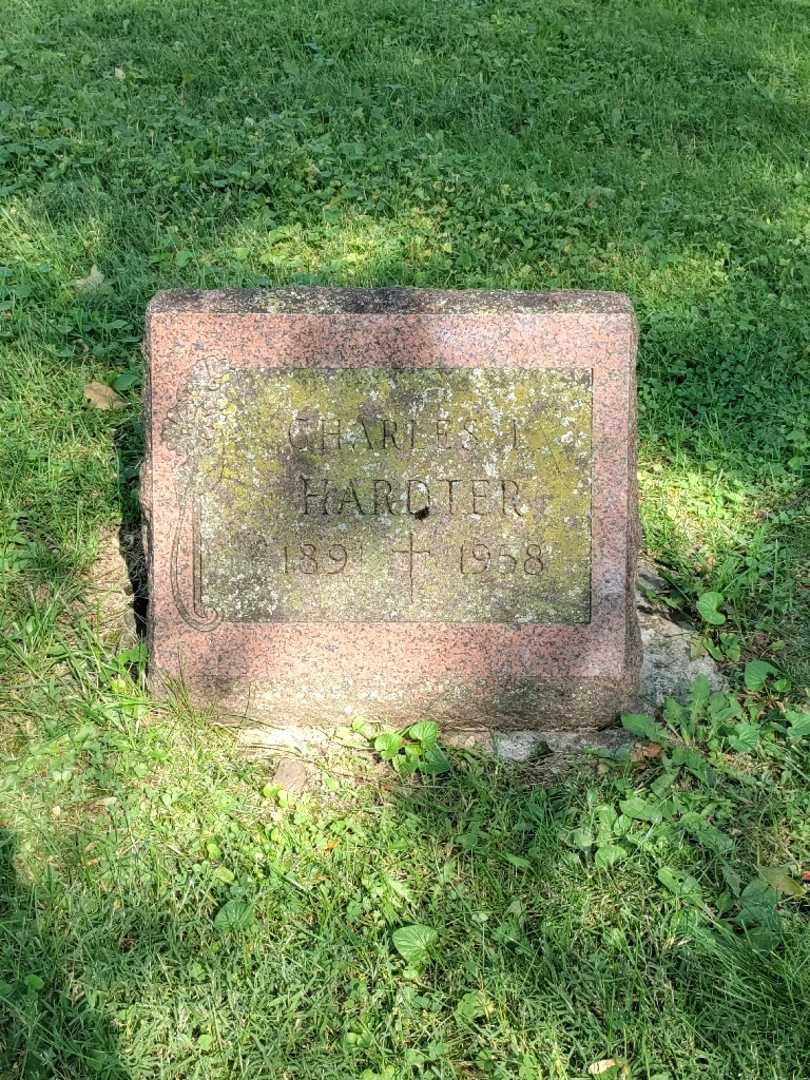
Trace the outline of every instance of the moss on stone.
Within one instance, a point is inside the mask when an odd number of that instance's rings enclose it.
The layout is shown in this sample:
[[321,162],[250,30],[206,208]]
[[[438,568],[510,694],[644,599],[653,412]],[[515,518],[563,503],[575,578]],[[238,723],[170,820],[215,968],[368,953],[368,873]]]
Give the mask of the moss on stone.
[[[589,373],[536,369],[230,369],[195,390],[192,418],[179,419],[195,471],[201,525],[204,603],[233,621],[428,621],[570,623],[589,621],[591,392]],[[194,420],[205,427],[195,441]]]

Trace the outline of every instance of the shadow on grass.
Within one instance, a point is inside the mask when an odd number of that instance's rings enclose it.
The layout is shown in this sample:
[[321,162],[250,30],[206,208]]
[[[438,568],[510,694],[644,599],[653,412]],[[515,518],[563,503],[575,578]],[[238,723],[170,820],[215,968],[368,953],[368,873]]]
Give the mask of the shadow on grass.
[[47,920],[37,888],[20,883],[16,878],[14,833],[0,828],[0,1060],[3,1076],[40,1080],[51,1080],[55,1077],[108,1080],[128,1080],[130,1073],[119,1060],[115,1028],[103,1009],[91,1006],[88,999],[93,989],[83,980],[79,964],[72,963],[63,946],[44,925]]
[[[810,593],[799,586],[807,556],[798,518],[776,522],[803,490],[792,461],[806,429],[807,284],[802,265],[807,199],[803,134],[808,118],[799,35],[804,32],[797,4],[708,6],[698,11],[663,2],[622,5],[517,3],[506,13],[485,4],[438,7],[411,0],[393,11],[389,3],[287,4],[269,11],[257,0],[178,3],[169,8],[87,0],[69,9],[20,9],[10,17],[18,72],[9,95],[13,214],[9,218],[12,281],[22,289],[14,317],[28,379],[26,345],[62,375],[86,365],[107,379],[136,362],[133,346],[149,296],[159,288],[291,283],[516,288],[608,288],[630,292],[641,318],[640,380],[642,441],[651,458],[705,468],[763,515],[790,585],[766,632],[788,611],[804,654],[810,637]],[[710,588],[718,584],[687,541],[683,520],[655,531],[656,557]],[[140,439],[134,426],[119,441],[119,493],[134,589],[141,595],[127,522],[135,523],[133,469]],[[742,514],[726,531],[710,528],[702,540],[715,560],[746,550],[752,532]],[[22,495],[35,534],[46,538],[59,507],[52,491],[26,489]],[[52,476],[70,476],[69,501],[98,507],[98,484],[55,456]],[[9,475],[41,450],[25,431],[9,459]],[[72,288],[93,259],[107,278],[97,291]],[[758,628],[760,605],[739,600],[747,628]],[[28,146],[33,116],[48,130]]]
[[[24,996],[11,1046],[18,1062],[32,1048],[53,1069],[29,1076],[122,1076],[106,1011],[127,1017],[126,1038],[141,1077],[229,1076],[259,1079],[375,1076],[578,1078],[596,1059],[627,1058],[637,1077],[785,1078],[804,1075],[810,1066],[810,1039],[804,1017],[810,954],[804,928],[793,919],[776,951],[760,953],[738,932],[718,933],[700,909],[661,893],[654,867],[668,862],[698,876],[710,907],[723,885],[717,861],[682,838],[657,843],[646,825],[636,825],[625,860],[604,871],[571,842],[572,831],[627,794],[627,770],[613,765],[600,777],[590,768],[542,778],[455,753],[456,768],[443,783],[385,788],[375,797],[373,776],[318,807],[301,798],[283,813],[251,796],[266,775],[260,766],[241,767],[229,780],[227,760],[206,763],[163,786],[156,777],[142,789],[151,808],[141,821],[120,817],[116,829],[128,829],[127,855],[92,831],[53,847],[52,873],[33,889],[7,888],[7,947],[17,979],[32,969],[45,983],[38,995]],[[397,927],[425,925],[437,933],[426,959],[403,960],[392,942]],[[779,807],[764,793],[746,808],[761,824],[758,843],[779,826]],[[51,906],[70,919],[69,941],[59,942],[38,927],[38,914]],[[253,913],[245,929],[221,930],[215,921],[226,903],[236,902]],[[92,839],[99,866],[92,873],[70,871],[71,847],[84,852]],[[241,804],[244,817],[218,816],[222,805],[205,786],[211,768],[230,805]],[[732,862],[749,866],[754,854],[743,834]],[[217,853],[206,855],[206,835],[216,836]],[[169,813],[158,810],[167,795],[175,800]]]
[[[610,765],[600,780],[589,766],[576,765],[567,780],[536,769],[517,774],[490,764],[472,766],[445,788],[413,789],[396,802],[395,814],[417,822],[420,839],[455,857],[455,883],[424,917],[438,919],[442,940],[432,978],[434,987],[455,981],[458,1002],[466,989],[483,988],[491,1003],[472,1025],[458,1025],[481,1051],[480,1068],[493,1045],[522,1045],[525,1055],[537,1054],[540,1076],[553,1059],[565,1063],[558,1075],[582,1075],[591,1062],[602,1057],[626,1058],[639,1076],[759,1076],[766,1058],[774,1076],[791,1076],[810,1065],[810,1037],[798,1031],[800,987],[808,988],[804,966],[810,954],[803,921],[795,918],[775,952],[760,951],[733,921],[700,910],[658,888],[656,867],[668,865],[685,870],[699,879],[709,910],[727,889],[719,860],[674,830],[667,837],[639,822],[615,842],[625,848],[625,859],[607,871],[594,868],[593,853],[580,850],[573,830],[584,827],[598,833],[600,808],[617,807],[639,781],[644,768]],[[781,805],[763,792],[747,802],[746,811],[765,828],[755,838],[740,834],[729,866],[755,867],[768,832],[781,827]],[[513,1051],[512,1066],[516,1073],[522,1057]],[[496,1051],[489,1065],[504,1062]]]
[[139,639],[145,639],[148,613],[148,574],[145,529],[140,503],[140,472],[144,451],[144,429],[142,419],[139,415],[117,427],[114,438],[117,463],[117,493],[120,511],[120,523],[118,532],[119,552],[126,566],[132,597],[132,606],[135,629]]

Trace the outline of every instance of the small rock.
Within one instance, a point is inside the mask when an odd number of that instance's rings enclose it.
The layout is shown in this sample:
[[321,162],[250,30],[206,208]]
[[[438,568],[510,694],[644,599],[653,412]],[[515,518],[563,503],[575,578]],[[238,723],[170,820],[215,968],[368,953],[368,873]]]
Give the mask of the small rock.
[[518,731],[493,733],[493,748],[496,755],[506,760],[523,763],[537,761],[552,754],[573,755],[595,750],[610,753],[632,747],[636,740],[620,727],[605,730],[585,731]]
[[273,778],[274,783],[289,793],[294,794],[300,794],[310,791],[316,786],[314,777],[308,768],[306,763],[298,757],[284,755],[275,770]]
[[638,568],[636,596],[642,643],[642,657],[638,711],[655,712],[671,696],[683,702],[688,697],[691,685],[699,675],[705,675],[713,691],[727,689],[727,683],[714,660],[708,656],[692,657],[692,646],[699,635],[693,626],[685,622],[677,622],[670,618],[665,603],[655,604],[655,595],[665,596],[672,590],[651,561],[641,558]]
[[692,683],[700,675],[706,675],[712,690],[724,690],[728,685],[713,658],[706,656],[692,657],[692,645],[697,635],[693,628],[678,624],[660,614],[639,610],[642,644],[642,661],[640,679],[639,707],[643,711],[652,712],[661,707],[670,695],[683,702],[687,697]]
[[492,733],[488,728],[466,729],[455,730],[450,728],[442,732],[441,738],[444,745],[453,748],[463,750],[492,750]]
[[117,640],[117,648],[131,647],[137,643],[139,630],[136,602],[139,598],[135,596],[132,581],[132,568],[135,555],[130,549],[127,536],[123,530],[105,529],[100,536],[98,557],[88,573],[86,600],[93,622]]
[[538,731],[506,731],[492,733],[492,748],[497,756],[508,761],[519,762],[529,762],[550,752],[544,738],[546,733]]

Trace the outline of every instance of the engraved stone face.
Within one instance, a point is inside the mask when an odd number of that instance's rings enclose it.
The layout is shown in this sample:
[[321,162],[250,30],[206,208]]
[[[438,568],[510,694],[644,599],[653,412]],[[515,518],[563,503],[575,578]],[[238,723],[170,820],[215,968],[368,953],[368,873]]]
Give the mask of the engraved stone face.
[[163,429],[165,441],[186,458],[198,606],[228,623],[431,623],[586,624],[591,619],[591,477],[592,377],[590,369],[491,368],[242,368],[203,364],[194,369]]
[[640,652],[633,588],[639,532],[635,472],[635,320],[629,299],[613,293],[545,293],[293,287],[289,289],[161,292],[150,303],[146,321],[145,454],[140,495],[147,527],[149,679],[156,692],[183,687],[191,700],[236,723],[330,727],[357,714],[390,728],[430,717],[447,729],[600,728],[622,711],[634,711]]

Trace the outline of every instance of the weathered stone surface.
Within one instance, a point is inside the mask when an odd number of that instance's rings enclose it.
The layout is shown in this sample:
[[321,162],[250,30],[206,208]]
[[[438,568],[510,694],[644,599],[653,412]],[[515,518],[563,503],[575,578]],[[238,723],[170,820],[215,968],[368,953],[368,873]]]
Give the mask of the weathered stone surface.
[[716,662],[708,655],[694,655],[699,634],[693,626],[681,618],[677,621],[671,617],[671,610],[664,601],[671,588],[659,573],[655,565],[646,559],[640,559],[637,574],[637,603],[642,645],[642,654],[637,711],[655,713],[670,696],[680,701],[687,701],[693,681],[700,675],[706,676],[713,691],[725,689],[727,684]]
[[588,369],[570,371],[473,369],[403,371],[380,369],[327,370],[219,367],[196,367],[180,402],[164,424],[163,439],[183,456],[196,476],[195,516],[201,568],[202,605],[232,623],[458,622],[585,623],[590,621],[591,375]]
[[499,757],[505,760],[520,763],[535,761],[551,754],[564,755],[583,755],[593,751],[609,753],[631,749],[637,742],[620,727],[589,732],[555,731],[528,731],[497,733],[492,738],[492,750]]
[[146,587],[146,571],[139,529],[123,526],[119,529],[104,529],[99,538],[98,555],[88,574],[87,587],[83,600],[82,617],[89,617],[111,646],[121,649],[136,646],[141,629],[141,616]]
[[661,613],[642,609],[639,613],[643,655],[640,675],[639,710],[653,713],[671,696],[683,702],[687,699],[693,682],[700,675],[706,676],[713,691],[726,689],[726,682],[714,660],[708,656],[692,656],[692,647],[698,635],[693,628],[674,622]]
[[294,756],[282,756],[273,772],[273,782],[285,791],[292,794],[299,794],[313,790],[319,786],[316,769],[303,760]]
[[628,300],[614,294],[439,293],[421,290],[294,290],[266,292],[169,293],[156,296],[148,313],[147,455],[141,496],[149,523],[150,635],[153,685],[182,679],[199,699],[217,701],[224,712],[305,724],[362,712],[394,722],[428,714],[455,727],[525,728],[600,727],[631,701],[638,681],[639,643],[633,593],[636,546],[634,319]]

